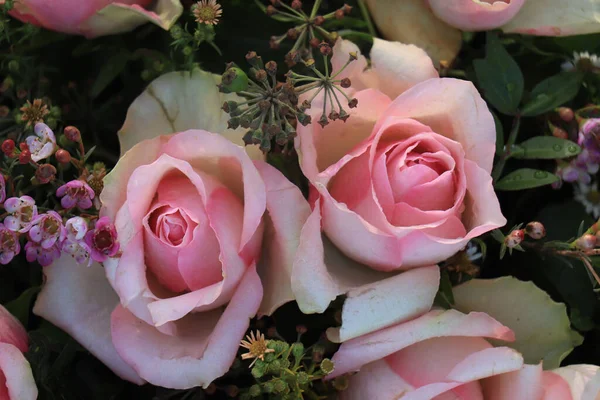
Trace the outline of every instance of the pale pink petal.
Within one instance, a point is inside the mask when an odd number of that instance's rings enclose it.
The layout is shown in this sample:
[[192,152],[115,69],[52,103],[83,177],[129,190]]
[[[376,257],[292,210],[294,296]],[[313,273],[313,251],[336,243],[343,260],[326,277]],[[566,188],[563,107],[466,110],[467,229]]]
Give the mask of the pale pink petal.
[[[264,294],[259,313],[261,315],[270,315],[280,306],[295,299],[291,284],[291,278],[294,260],[302,254],[298,251],[303,227],[311,213],[308,203],[297,186],[293,184],[279,171],[265,162],[255,160],[255,165],[261,175],[267,189],[267,213],[264,217],[265,232],[263,236],[263,248],[260,260],[258,264],[258,271],[264,287]],[[315,252],[312,248],[306,251]]]
[[399,375],[394,372],[386,361],[382,360],[378,360],[366,365],[356,374],[349,377],[349,384],[348,388],[340,393],[340,400],[381,400],[400,399],[402,395],[414,389],[411,385],[402,379]]
[[377,81],[373,82],[374,85],[369,84],[365,84],[365,71],[368,67],[368,62],[365,56],[361,54],[361,52],[357,45],[350,41],[339,38],[336,42],[332,49],[334,54],[331,58],[332,71],[336,73],[348,62],[351,53],[356,53],[356,59],[346,66],[346,67],[337,77],[337,79],[349,78],[352,84],[350,88],[346,89],[345,92],[350,96],[358,91],[370,88],[376,88]]
[[512,32],[532,35],[545,36],[565,36],[595,33],[600,32],[600,23],[597,16],[598,10],[598,6],[597,2],[588,0],[571,0],[567,1],[559,0],[527,0],[517,15],[504,26],[501,28],[506,32]]
[[486,172],[491,172],[495,148],[496,132],[493,118],[487,106],[474,86],[471,82],[449,78],[439,78],[426,81],[416,85],[395,99],[391,105],[379,119],[375,130],[379,130],[381,126],[385,124],[387,116],[410,118],[414,119],[428,126],[436,133],[447,137],[462,144],[467,159],[474,161]]
[[506,340],[514,340],[514,336],[511,330],[494,320],[486,314],[478,313],[463,314],[454,310],[446,311],[432,311],[418,318],[353,339],[344,343],[332,359],[335,365],[335,371],[328,378],[332,378],[348,372],[359,370],[362,366],[379,359],[386,357],[412,345],[431,338],[450,336],[485,337]]
[[0,343],[5,343],[13,345],[22,352],[26,352],[28,349],[28,338],[26,330],[22,325],[7,309],[0,305]]
[[166,30],[172,26],[183,12],[183,7],[179,0],[157,0],[151,9],[149,10],[136,4],[130,5],[121,1],[112,3],[103,8],[81,23],[78,28],[79,32],[89,38],[106,35],[122,33],[130,31],[136,27],[145,23],[150,22]]
[[543,386],[543,372],[541,363],[537,365],[525,365],[519,370],[513,372],[495,375],[486,379],[482,380],[482,386],[484,390],[486,400],[501,400],[524,399],[542,399],[544,391]]
[[462,36],[459,30],[448,25],[434,15],[431,11],[426,0],[366,0],[372,17],[383,37],[392,41],[413,44],[425,50],[438,66],[441,61],[448,63],[452,62],[460,50],[462,42]]
[[373,46],[370,53],[373,74],[377,77],[378,89],[392,99],[394,99],[409,88],[419,83],[429,79],[439,77],[437,70],[435,69],[432,61],[425,51],[415,45],[383,40],[375,38],[373,42]]
[[[235,359],[240,342],[249,326],[249,322],[258,309],[262,295],[262,287],[254,267],[250,267],[246,273],[231,301],[219,319],[215,321],[213,315],[217,310],[211,312],[203,318],[204,313],[198,313],[187,317],[183,322],[185,326],[178,330],[178,336],[170,336],[162,334],[154,328],[137,319],[123,308],[119,306],[112,315],[112,336],[118,352],[142,377],[154,385],[179,389],[185,389],[197,386],[207,387],[212,381],[226,373]],[[199,343],[203,344],[204,349],[200,348]]]
[[474,31],[489,30],[497,28],[505,24],[515,16],[526,2],[526,0],[428,0],[432,10],[436,16],[450,25],[465,31]]
[[[298,136],[295,140],[295,145],[299,156],[301,169],[310,181],[314,180],[317,174],[338,161],[363,140],[369,137],[378,119],[390,104],[390,99],[377,90],[368,89],[353,94],[358,101],[358,107],[349,110],[350,117],[345,124],[342,120],[333,121],[324,128],[314,122],[306,127],[299,125],[297,129]],[[313,106],[309,111],[315,121],[320,117],[320,111]]]
[[247,246],[260,226],[266,207],[266,194],[265,185],[249,157],[242,147],[236,145],[219,135],[200,130],[190,130],[173,136],[164,149],[165,153],[175,158],[187,161],[196,169],[214,176],[244,202],[243,228],[240,246],[240,251]]
[[362,286],[347,293],[342,312],[342,326],[338,328],[331,328],[326,331],[329,340],[340,343],[414,318],[427,312],[431,307],[439,286],[439,268],[434,266],[411,270],[383,280]]
[[18,348],[8,343],[0,343],[0,384],[6,388],[6,392],[0,387],[0,398],[5,399],[3,395],[7,395],[6,400],[37,400],[38,392],[33,376],[30,364]]
[[110,332],[110,314],[119,303],[119,299],[104,276],[104,270],[100,264],[94,263],[89,267],[81,267],[70,255],[64,255],[52,265],[43,269],[46,278],[45,283],[36,301],[33,312],[54,324],[66,332],[123,379],[142,385],[144,381],[117,353],[112,342]]
[[[595,400],[598,398],[600,386],[600,378],[599,367],[594,365],[579,364],[560,368],[550,371],[552,373],[562,378],[567,384],[573,400]],[[554,377],[550,382],[558,386],[562,387],[562,383]],[[547,400],[559,400],[554,398],[550,398]]]

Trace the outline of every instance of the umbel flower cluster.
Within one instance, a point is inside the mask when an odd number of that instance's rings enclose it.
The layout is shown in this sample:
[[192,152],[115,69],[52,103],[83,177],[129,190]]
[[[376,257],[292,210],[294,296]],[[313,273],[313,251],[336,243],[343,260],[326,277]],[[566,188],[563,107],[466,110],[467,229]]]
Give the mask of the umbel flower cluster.
[[[100,205],[98,197],[102,189],[102,180],[107,171],[102,163],[87,167],[86,160],[91,152],[86,154],[79,130],[72,126],[65,127],[63,137],[66,147],[61,148],[52,129],[42,121],[47,114],[45,105],[41,99],[36,99],[33,103],[29,102],[22,108],[22,121],[26,124],[25,128],[33,127],[33,132],[17,145],[13,139],[5,139],[1,147],[4,157],[3,173],[0,177],[0,203],[4,209],[0,226],[0,264],[7,264],[23,250],[28,262],[38,262],[43,266],[49,266],[64,253],[71,255],[80,264],[90,266],[93,261],[104,261],[108,257],[117,255],[119,248],[116,230],[108,218],[97,216]],[[66,181],[62,179],[73,167],[77,172],[78,178]],[[44,188],[44,199],[41,203],[34,198],[36,189]],[[72,156],[68,147],[75,147],[78,156]],[[24,185],[27,175],[32,175],[29,187]]]

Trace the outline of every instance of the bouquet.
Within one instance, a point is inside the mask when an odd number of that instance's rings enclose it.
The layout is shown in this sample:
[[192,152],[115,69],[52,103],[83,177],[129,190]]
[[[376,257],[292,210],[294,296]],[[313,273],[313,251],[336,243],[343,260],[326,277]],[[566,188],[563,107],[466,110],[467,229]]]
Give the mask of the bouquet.
[[592,400],[600,398],[600,271],[600,74],[598,5],[592,0],[49,0],[1,0],[0,13],[0,400],[150,399],[155,400],[249,399],[440,400]]

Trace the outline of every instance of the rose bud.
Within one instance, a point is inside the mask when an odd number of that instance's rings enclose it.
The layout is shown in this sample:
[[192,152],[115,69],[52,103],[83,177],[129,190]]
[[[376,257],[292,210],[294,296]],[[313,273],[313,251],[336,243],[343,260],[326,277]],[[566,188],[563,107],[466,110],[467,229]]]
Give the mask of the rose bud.
[[527,224],[525,229],[525,233],[533,239],[537,240],[541,239],[546,236],[546,231],[544,226],[541,222],[534,221]]
[[505,237],[504,244],[509,248],[513,248],[517,246],[524,240],[525,234],[524,230],[513,230],[510,234]]

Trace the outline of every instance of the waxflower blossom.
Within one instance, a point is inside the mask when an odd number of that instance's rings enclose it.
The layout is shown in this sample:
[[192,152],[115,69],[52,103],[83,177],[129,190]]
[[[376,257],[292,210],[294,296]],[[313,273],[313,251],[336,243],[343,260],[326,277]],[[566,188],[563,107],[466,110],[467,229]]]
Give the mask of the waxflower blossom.
[[26,123],[26,127],[39,123],[43,123],[44,117],[50,113],[46,104],[40,99],[35,99],[32,104],[29,100],[24,106],[20,108],[21,114],[21,120]]
[[578,143],[582,149],[581,153],[569,163],[564,163],[558,167],[556,173],[564,182],[576,182],[587,185],[591,183],[591,176],[597,173],[600,169],[600,141],[597,134],[600,133],[600,119],[594,118],[586,121],[581,127],[578,136]]
[[82,265],[91,266],[92,262],[91,251],[90,247],[82,240],[74,240],[71,238],[67,238],[63,244],[62,249],[63,252],[72,256],[78,264]]
[[44,123],[37,123],[34,129],[35,135],[32,135],[26,138],[26,143],[31,154],[31,159],[36,162],[49,157],[55,152],[57,145],[55,136],[52,130]]
[[10,214],[4,220],[4,224],[8,229],[22,233],[26,232],[30,229],[33,219],[37,217],[38,214],[34,199],[28,196],[22,196],[20,197],[12,197],[6,200],[4,204],[5,210]]
[[20,251],[20,245],[19,240],[17,234],[6,227],[0,222],[0,264],[7,265]]
[[49,249],[58,243],[59,245],[66,238],[66,230],[63,225],[61,216],[54,211],[48,211],[47,213],[39,215],[32,221],[32,225],[29,231],[29,236],[30,240],[36,243],[39,243],[43,249]]
[[26,261],[33,262],[37,260],[39,264],[43,267],[49,266],[51,264],[60,257],[61,253],[58,243],[56,243],[52,246],[48,248],[43,248],[41,244],[33,241],[28,241],[25,246]]
[[86,183],[80,180],[73,180],[63,185],[57,189],[56,195],[61,198],[61,204],[63,208],[68,209],[75,207],[78,207],[83,210],[92,207],[92,201],[95,196],[93,189]]
[[91,256],[94,261],[103,262],[109,257],[113,257],[118,253],[120,246],[117,240],[117,234],[115,226],[113,225],[108,217],[101,217],[97,222],[94,230],[87,233],[85,237],[85,243],[91,248]]
[[67,238],[74,241],[79,241],[85,238],[85,236],[88,230],[87,222],[84,218],[76,216],[71,218],[67,220],[65,226]]

